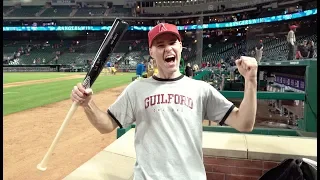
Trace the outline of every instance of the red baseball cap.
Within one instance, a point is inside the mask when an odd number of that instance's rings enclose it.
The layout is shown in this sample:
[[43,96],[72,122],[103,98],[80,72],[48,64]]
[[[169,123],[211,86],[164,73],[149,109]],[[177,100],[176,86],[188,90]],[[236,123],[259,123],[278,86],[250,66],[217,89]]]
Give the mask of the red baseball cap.
[[174,24],[164,23],[159,23],[159,24],[152,28],[148,33],[149,48],[150,46],[151,48],[153,40],[160,35],[166,33],[170,33],[176,35],[178,37],[179,41],[181,41],[181,37],[178,31],[177,26],[173,25]]
[[290,29],[295,29],[299,26],[293,25],[292,25],[291,24]]

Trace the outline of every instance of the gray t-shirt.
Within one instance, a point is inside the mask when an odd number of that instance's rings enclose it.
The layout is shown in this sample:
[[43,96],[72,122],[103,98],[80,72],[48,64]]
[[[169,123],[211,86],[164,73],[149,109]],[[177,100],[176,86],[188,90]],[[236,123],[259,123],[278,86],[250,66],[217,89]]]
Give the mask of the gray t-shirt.
[[206,82],[192,79],[182,75],[175,79],[167,80],[154,77],[136,80],[129,85],[109,108],[108,112],[118,124],[120,128],[125,128],[136,122],[134,145],[136,152],[136,162],[134,170],[134,180],[206,180],[206,175],[203,162],[202,141],[202,122],[204,119],[218,122],[221,126],[235,106],[223,96],[213,87]]

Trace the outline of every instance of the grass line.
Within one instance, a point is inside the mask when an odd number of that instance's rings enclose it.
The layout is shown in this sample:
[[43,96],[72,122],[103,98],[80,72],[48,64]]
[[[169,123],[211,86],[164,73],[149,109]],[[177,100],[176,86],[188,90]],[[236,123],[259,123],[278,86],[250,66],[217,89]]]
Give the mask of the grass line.
[[[17,112],[57,102],[71,98],[70,97],[70,93],[74,85],[82,81],[84,79],[79,78],[77,79],[66,80],[55,82],[51,82],[39,84],[13,87],[3,89],[3,93],[4,103],[3,101],[4,109],[4,115],[6,115]],[[92,88],[95,93],[110,88],[112,88],[127,84],[131,82],[131,79],[134,74],[130,73],[126,73],[122,75],[110,76],[99,76],[94,84]]]
[[49,72],[45,73],[41,72],[29,72],[19,73],[11,72],[7,72],[3,74],[3,84],[17,82],[21,82],[35,80],[39,80],[57,78],[69,76],[80,74],[86,74],[84,73],[72,73],[54,72]]

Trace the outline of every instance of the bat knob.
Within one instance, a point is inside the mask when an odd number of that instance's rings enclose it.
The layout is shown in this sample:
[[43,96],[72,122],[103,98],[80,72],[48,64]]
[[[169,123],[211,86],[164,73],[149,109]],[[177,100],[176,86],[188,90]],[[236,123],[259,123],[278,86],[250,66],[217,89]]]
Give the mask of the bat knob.
[[46,171],[47,167],[42,167],[42,164],[38,164],[37,167],[37,169],[42,171]]

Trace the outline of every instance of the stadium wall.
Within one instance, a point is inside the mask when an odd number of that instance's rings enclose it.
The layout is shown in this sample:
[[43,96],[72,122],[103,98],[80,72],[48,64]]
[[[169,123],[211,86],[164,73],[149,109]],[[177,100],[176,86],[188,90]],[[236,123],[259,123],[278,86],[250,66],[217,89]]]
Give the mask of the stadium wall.
[[[171,5],[163,6],[159,7],[144,7],[142,8],[148,12],[157,13],[172,13],[176,11],[179,12],[181,11],[181,8],[183,8],[183,12],[195,12],[201,10],[205,11],[208,10],[212,10],[216,9],[222,5],[226,8],[238,8],[248,6],[252,6],[258,4],[270,2],[274,2],[276,0],[234,0],[231,2],[227,0],[223,0],[225,1],[219,1],[207,3],[203,3],[199,4],[195,1],[194,0],[194,4],[177,6]],[[156,4],[154,1],[153,4],[155,6]]]
[[256,180],[269,170],[275,167],[281,163],[277,161],[260,160],[242,159],[223,157],[205,156],[204,159],[204,163],[207,176],[208,180],[212,179],[219,180],[231,179],[244,180]]
[[33,64],[27,65],[9,65],[3,64],[3,72],[60,72],[61,66],[62,65],[31,65]]
[[[49,0],[23,0],[25,1],[17,0],[3,0],[3,5],[6,6],[13,6],[17,4],[18,3],[22,5],[23,6],[41,6],[46,4],[44,3],[50,3],[53,1]],[[86,2],[91,2],[89,3],[96,2],[110,2],[114,4],[112,5],[124,5],[131,1],[129,0],[106,0],[108,1],[100,0],[76,0],[77,3]]]

